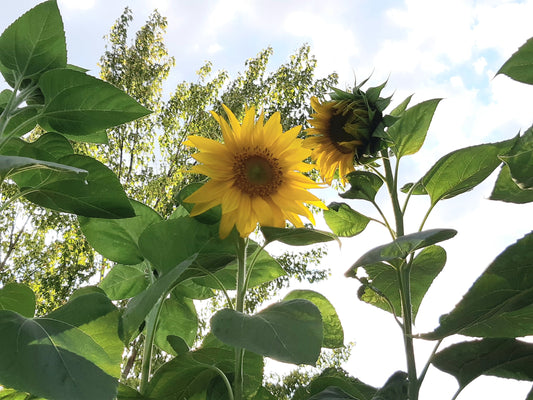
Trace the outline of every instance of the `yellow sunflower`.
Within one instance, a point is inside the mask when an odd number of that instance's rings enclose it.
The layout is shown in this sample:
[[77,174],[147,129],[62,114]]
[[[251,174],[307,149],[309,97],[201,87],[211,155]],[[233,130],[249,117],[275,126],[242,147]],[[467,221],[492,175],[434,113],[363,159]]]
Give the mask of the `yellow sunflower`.
[[369,119],[368,107],[362,101],[336,100],[326,101],[321,104],[316,97],[311,97],[311,104],[316,113],[312,114],[309,121],[312,127],[307,130],[307,136],[303,146],[313,150],[312,157],[316,162],[322,178],[326,183],[331,184],[337,169],[340,180],[344,182],[344,177],[354,170],[354,159],[360,151],[367,146],[370,134],[369,133],[371,121]]
[[326,208],[322,202],[307,190],[321,186],[303,175],[298,171],[309,171],[313,167],[301,161],[310,156],[310,151],[302,147],[302,141],[296,137],[302,127],[294,127],[283,134],[279,113],[275,113],[265,123],[263,113],[255,122],[255,109],[251,108],[246,111],[242,126],[228,108],[224,106],[229,122],[214,112],[212,114],[221,127],[224,143],[198,136],[189,136],[186,144],[200,151],[192,156],[200,163],[192,168],[192,171],[208,176],[210,180],[194,193],[186,198],[186,202],[195,203],[190,216],[198,215],[221,203],[222,215],[219,232],[221,238],[226,238],[235,225],[241,237],[247,237],[256,227],[258,223],[263,226],[284,227],[286,219],[298,228],[303,226],[300,216],[305,216],[314,224],[313,215],[304,203]]

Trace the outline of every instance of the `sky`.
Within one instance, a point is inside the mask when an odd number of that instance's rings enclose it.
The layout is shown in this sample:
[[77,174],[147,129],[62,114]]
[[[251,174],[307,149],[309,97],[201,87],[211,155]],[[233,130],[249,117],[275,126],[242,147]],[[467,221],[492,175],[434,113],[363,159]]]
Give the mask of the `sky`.
[[[443,98],[437,109],[423,149],[417,155],[402,159],[401,174],[407,183],[419,179],[438,158],[457,148],[508,139],[532,125],[533,88],[496,73],[501,66],[533,33],[533,0],[447,0],[261,0],[58,0],[66,31],[69,62],[87,68],[91,74],[98,75],[97,63],[105,48],[104,36],[127,5],[133,10],[132,36],[155,8],[168,19],[166,42],[169,53],[176,58],[176,67],[170,72],[169,83],[174,85],[183,80],[195,80],[195,73],[207,59],[212,61],[215,70],[224,69],[233,77],[243,69],[244,62],[270,45],[275,50],[270,65],[274,69],[283,63],[304,43],[309,43],[318,62],[317,78],[335,71],[339,74],[339,88],[351,88],[356,77],[360,80],[372,74],[370,84],[375,86],[388,79],[384,95],[393,94],[393,106],[414,93],[411,105],[432,98]],[[438,323],[438,317],[451,310],[480,274],[500,252],[532,229],[533,206],[508,204],[488,200],[496,177],[494,173],[486,182],[467,194],[439,203],[425,228],[453,228],[459,231],[457,237],[443,244],[448,254],[448,263],[429,291],[419,313],[416,329],[421,333],[432,330]],[[383,228],[371,225],[363,234],[343,241],[342,248],[332,244],[322,264],[332,270],[332,278],[323,285],[309,287],[329,296],[345,326],[345,342],[355,342],[351,357],[345,367],[352,375],[373,386],[381,386],[394,371],[405,368],[400,331],[390,315],[356,300],[357,282],[343,277],[350,264],[368,250],[385,242]],[[525,399],[532,384],[483,376],[468,386],[458,399]],[[450,400],[457,387],[454,378],[431,367],[421,393],[421,399]],[[39,2],[30,0],[1,0],[0,29],[4,29],[19,16]],[[415,198],[408,209],[407,232],[415,232],[428,205],[427,199]],[[416,342],[419,369],[433,348],[430,344]],[[363,213],[373,213],[367,206],[353,201],[352,207]],[[329,201],[341,201],[328,191],[324,196]],[[326,228],[320,220],[319,227]]]

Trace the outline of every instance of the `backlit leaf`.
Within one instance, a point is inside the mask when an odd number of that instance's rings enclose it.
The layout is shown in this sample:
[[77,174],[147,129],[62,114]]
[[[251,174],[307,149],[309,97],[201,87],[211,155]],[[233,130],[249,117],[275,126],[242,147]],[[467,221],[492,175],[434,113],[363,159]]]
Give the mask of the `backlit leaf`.
[[30,318],[34,316],[35,310],[35,294],[29,287],[24,284],[18,283],[7,283],[4,287],[0,289],[0,310],[9,310],[14,311],[22,315],[22,316]]
[[513,180],[508,165],[504,164],[499,174],[492,192],[490,199],[520,204],[528,203],[533,201],[533,190],[521,189]]
[[255,315],[244,314],[231,309],[221,309],[211,319],[212,330],[215,336],[223,342],[231,346],[243,348],[279,361],[297,364],[307,364],[314,365],[317,360],[323,340],[323,332],[321,315],[317,307],[308,300],[296,299],[273,304]]
[[328,209],[323,212],[325,221],[334,234],[340,237],[352,237],[362,232],[366,227],[370,221],[370,218],[354,210],[346,203],[332,203],[328,205]]
[[353,171],[345,177],[351,185],[350,189],[340,195],[341,197],[349,199],[361,199],[373,202],[377,193],[383,184],[382,179],[377,175],[371,172],[365,171]]
[[530,38],[507,60],[497,73],[498,74],[504,74],[517,81],[530,84],[533,84],[533,38]]

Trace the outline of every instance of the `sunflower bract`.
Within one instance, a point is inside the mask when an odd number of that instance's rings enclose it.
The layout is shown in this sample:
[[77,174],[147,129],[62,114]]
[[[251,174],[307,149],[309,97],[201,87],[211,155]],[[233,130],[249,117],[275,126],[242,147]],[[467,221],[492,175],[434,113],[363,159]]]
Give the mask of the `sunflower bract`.
[[313,215],[304,203],[322,208],[326,208],[322,201],[307,190],[322,186],[300,173],[311,170],[312,166],[302,161],[310,155],[311,151],[302,147],[302,140],[297,138],[301,127],[295,127],[283,133],[279,113],[274,113],[265,123],[263,113],[255,121],[255,108],[250,108],[246,111],[242,125],[227,107],[223,106],[228,117],[228,121],[212,111],[212,114],[222,129],[223,143],[198,136],[189,136],[186,144],[200,151],[192,156],[200,163],[192,167],[192,172],[207,175],[210,179],[201,188],[185,199],[186,202],[195,203],[190,216],[198,215],[220,204],[222,208],[222,215],[219,232],[221,238],[226,238],[235,226],[241,237],[247,237],[259,224],[265,226],[284,227],[287,220],[297,227],[304,226],[300,216],[304,216],[314,224]]

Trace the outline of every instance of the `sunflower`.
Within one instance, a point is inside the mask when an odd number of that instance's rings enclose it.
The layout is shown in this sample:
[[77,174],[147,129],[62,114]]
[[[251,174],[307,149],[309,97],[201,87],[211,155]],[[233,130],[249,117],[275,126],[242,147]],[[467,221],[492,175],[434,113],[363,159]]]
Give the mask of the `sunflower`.
[[208,176],[211,179],[198,190],[186,198],[186,202],[195,203],[190,216],[198,215],[219,204],[223,207],[219,231],[221,239],[227,237],[235,225],[241,237],[247,237],[256,227],[258,223],[265,226],[284,227],[286,219],[298,228],[304,226],[299,216],[305,216],[314,224],[313,215],[304,203],[326,208],[322,201],[306,190],[321,186],[297,171],[311,171],[312,166],[303,162],[312,152],[302,147],[302,141],[296,137],[302,127],[295,127],[283,133],[279,113],[275,113],[265,123],[263,113],[255,122],[255,108],[250,108],[246,111],[242,125],[228,108],[224,106],[229,122],[214,112],[211,113],[221,127],[224,143],[198,136],[189,136],[186,145],[200,149],[193,157],[201,164],[194,165],[191,171]]

